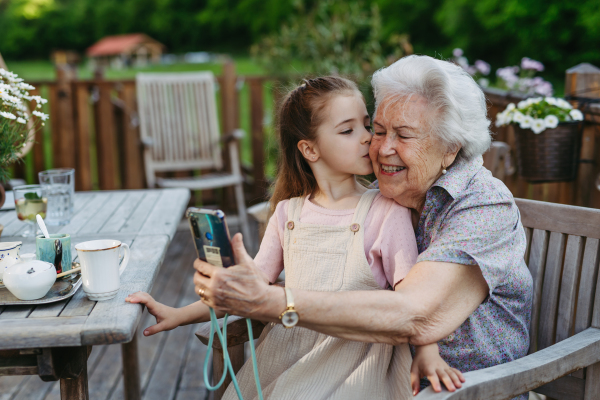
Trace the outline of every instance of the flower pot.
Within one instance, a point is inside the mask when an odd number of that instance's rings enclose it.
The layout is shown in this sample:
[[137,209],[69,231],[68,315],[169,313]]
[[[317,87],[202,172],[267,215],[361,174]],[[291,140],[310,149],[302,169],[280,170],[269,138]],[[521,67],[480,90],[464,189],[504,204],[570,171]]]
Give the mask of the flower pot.
[[582,123],[578,122],[562,122],[554,129],[547,129],[537,135],[530,129],[523,129],[513,123],[515,130],[518,174],[526,180],[533,183],[537,183],[576,180],[581,143]]

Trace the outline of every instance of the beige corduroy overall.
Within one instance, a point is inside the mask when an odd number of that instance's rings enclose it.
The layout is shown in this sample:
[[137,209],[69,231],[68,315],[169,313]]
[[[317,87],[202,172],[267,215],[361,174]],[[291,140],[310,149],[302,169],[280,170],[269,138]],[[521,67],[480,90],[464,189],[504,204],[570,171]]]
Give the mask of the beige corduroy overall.
[[[286,329],[281,325],[271,323],[264,329],[256,352],[260,379],[265,399],[353,400],[404,399],[412,398],[410,383],[411,356],[407,345],[394,346],[386,344],[357,342],[333,337],[301,327]],[[374,279],[364,251],[364,221],[378,190],[369,190],[360,198],[350,226],[330,226],[301,223],[299,219],[305,198],[294,198],[290,200],[284,236],[284,262],[286,277],[285,284],[288,288],[315,291],[335,291],[382,290]],[[258,399],[251,362],[246,362],[237,375],[244,400]],[[230,400],[238,399],[231,384],[222,399]],[[298,313],[302,322],[302,309]]]

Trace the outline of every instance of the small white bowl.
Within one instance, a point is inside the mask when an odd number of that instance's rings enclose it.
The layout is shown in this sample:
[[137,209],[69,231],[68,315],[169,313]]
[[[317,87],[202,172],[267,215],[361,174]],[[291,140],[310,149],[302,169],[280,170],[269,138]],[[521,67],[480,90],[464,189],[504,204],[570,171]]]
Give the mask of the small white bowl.
[[53,264],[38,260],[14,264],[5,270],[3,280],[6,287],[14,296],[21,300],[36,300],[45,296],[48,292],[56,280],[57,273]]

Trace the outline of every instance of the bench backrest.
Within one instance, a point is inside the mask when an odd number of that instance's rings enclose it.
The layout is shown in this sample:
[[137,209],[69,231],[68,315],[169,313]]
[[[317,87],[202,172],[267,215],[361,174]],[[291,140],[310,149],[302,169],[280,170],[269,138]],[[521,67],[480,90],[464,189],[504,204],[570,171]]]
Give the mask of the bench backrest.
[[142,73],[137,75],[136,79],[141,139],[147,145],[144,154],[147,178],[149,185],[154,182],[154,171],[169,171],[203,169],[222,169],[219,130],[215,94],[215,77],[210,71],[186,73]]
[[[533,277],[533,304],[530,334],[530,353],[546,348],[590,327],[600,327],[600,292],[596,292],[598,273],[600,242],[600,210],[522,199],[515,199],[520,212],[528,243],[525,259]],[[553,386],[539,391],[552,397],[562,398],[555,393],[556,386],[561,386],[561,391],[570,386],[571,398],[580,398],[578,394],[583,387],[584,377],[583,370],[553,382]]]

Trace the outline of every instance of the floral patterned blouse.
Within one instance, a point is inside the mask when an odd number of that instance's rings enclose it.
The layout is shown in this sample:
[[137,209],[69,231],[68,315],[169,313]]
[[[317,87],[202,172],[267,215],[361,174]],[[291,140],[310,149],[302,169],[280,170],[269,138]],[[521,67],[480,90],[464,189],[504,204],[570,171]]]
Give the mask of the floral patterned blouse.
[[[527,355],[529,345],[529,328],[532,303],[532,277],[524,261],[526,238],[519,212],[511,193],[504,184],[483,167],[483,160],[480,156],[470,160],[458,159],[436,182],[427,192],[425,205],[420,217],[416,233],[419,256],[417,262],[427,261],[448,262],[479,267],[489,287],[489,295],[456,331],[438,343],[442,358],[451,366],[465,372],[484,368],[508,362]],[[518,398],[528,399],[526,394]]]

